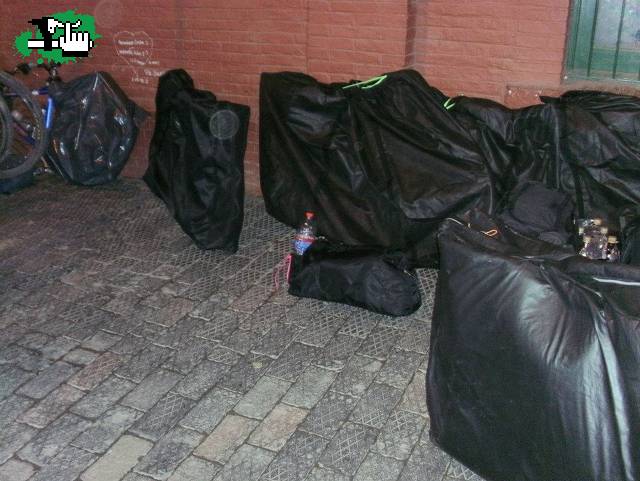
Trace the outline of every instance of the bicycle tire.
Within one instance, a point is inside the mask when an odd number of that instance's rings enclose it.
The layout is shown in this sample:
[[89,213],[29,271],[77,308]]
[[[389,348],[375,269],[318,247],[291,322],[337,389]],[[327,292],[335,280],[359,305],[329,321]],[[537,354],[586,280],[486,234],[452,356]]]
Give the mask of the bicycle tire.
[[11,114],[9,108],[6,103],[0,95],[0,159],[2,159],[5,154],[10,147],[12,139]]
[[13,109],[12,105],[17,101],[21,101],[32,117],[29,122],[30,134],[34,145],[28,145],[28,152],[16,152],[16,147],[19,137],[14,130],[16,126],[16,121],[10,113],[8,119],[12,134],[11,143],[0,156],[0,179],[12,178],[29,171],[42,158],[47,146],[47,136],[41,107],[36,103],[32,94],[26,86],[9,74],[0,71],[0,94],[6,94],[10,90],[16,97],[9,100],[5,96],[9,109]]

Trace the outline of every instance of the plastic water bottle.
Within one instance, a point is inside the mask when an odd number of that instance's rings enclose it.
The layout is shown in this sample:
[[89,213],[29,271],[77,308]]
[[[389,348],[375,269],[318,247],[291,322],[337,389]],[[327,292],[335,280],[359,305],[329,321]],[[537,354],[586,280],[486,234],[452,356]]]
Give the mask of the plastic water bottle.
[[619,251],[617,236],[608,236],[607,261],[616,263],[620,261],[620,249]]
[[294,239],[293,245],[294,253],[298,255],[302,255],[316,239],[315,216],[313,212],[307,211],[305,214],[305,219],[301,226],[297,230]]

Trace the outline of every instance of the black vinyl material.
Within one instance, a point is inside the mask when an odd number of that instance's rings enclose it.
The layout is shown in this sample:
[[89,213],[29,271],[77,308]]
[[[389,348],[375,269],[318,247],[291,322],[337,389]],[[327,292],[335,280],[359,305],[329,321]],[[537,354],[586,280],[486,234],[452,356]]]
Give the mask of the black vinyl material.
[[95,72],[77,78],[69,82],[53,83],[50,87],[50,94],[54,101],[55,111],[47,156],[55,170],[66,180],[75,184],[90,186],[107,183],[116,179],[124,167],[135,144],[140,125],[149,114],[132,102],[109,74],[104,72]]
[[318,240],[308,248],[303,256],[293,256],[290,280],[289,293],[299,297],[306,297],[351,305],[368,309],[372,311],[392,316],[402,316],[411,314],[421,306],[420,290],[414,273],[410,272],[408,260],[402,253],[384,253],[378,250],[340,245],[333,245],[325,241]]
[[387,74],[387,79],[372,88],[343,88],[346,84],[323,84],[302,73],[263,73],[260,94],[260,169],[262,190],[268,212],[282,222],[294,227],[307,209],[317,212],[319,232],[328,238],[351,245],[375,246],[405,252],[417,266],[436,265],[438,257],[435,236],[439,224],[447,217],[458,217],[474,208],[494,217],[514,190],[532,181],[569,196],[579,218],[603,217],[614,228],[622,209],[640,203],[640,98],[597,92],[570,92],[558,98],[543,98],[546,103],[513,110],[489,100],[457,97],[445,107],[447,97],[427,83],[416,71],[404,70]]
[[556,252],[535,256],[518,253],[509,244],[448,220],[439,232],[440,270],[435,303],[427,381],[427,396],[433,441],[490,481],[567,481],[640,480],[640,287],[640,269],[624,265],[593,261]]
[[250,110],[247,106],[218,100],[213,93],[195,89],[193,81],[187,72],[181,69],[167,72],[160,78],[156,98],[156,124],[149,152],[149,167],[143,178],[151,190],[163,200],[181,227],[201,249],[221,249],[233,252],[237,250],[244,217],[244,155],[246,147]]

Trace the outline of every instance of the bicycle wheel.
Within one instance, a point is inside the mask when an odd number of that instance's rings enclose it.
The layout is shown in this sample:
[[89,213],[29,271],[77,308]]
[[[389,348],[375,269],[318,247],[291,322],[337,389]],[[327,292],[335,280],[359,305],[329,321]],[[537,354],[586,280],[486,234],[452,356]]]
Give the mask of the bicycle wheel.
[[9,123],[7,128],[9,133],[4,135],[7,143],[0,152],[0,179],[14,177],[29,171],[38,161],[42,156],[47,146],[47,138],[42,111],[27,87],[10,75],[0,71],[0,96],[8,108],[9,116],[4,121]]
[[6,103],[0,95],[0,159],[3,159],[4,154],[12,143],[12,139],[11,116],[10,111]]

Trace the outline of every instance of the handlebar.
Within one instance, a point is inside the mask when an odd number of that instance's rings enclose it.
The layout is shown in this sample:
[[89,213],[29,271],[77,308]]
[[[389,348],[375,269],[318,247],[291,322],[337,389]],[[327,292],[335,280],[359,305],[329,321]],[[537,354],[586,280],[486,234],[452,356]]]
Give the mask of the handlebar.
[[60,80],[58,73],[58,68],[62,65],[56,62],[46,63],[24,62],[26,63],[21,63],[16,66],[13,72],[14,75],[19,72],[27,76],[32,70],[37,68],[41,68],[47,71],[49,75],[48,82],[52,81],[56,81]]

